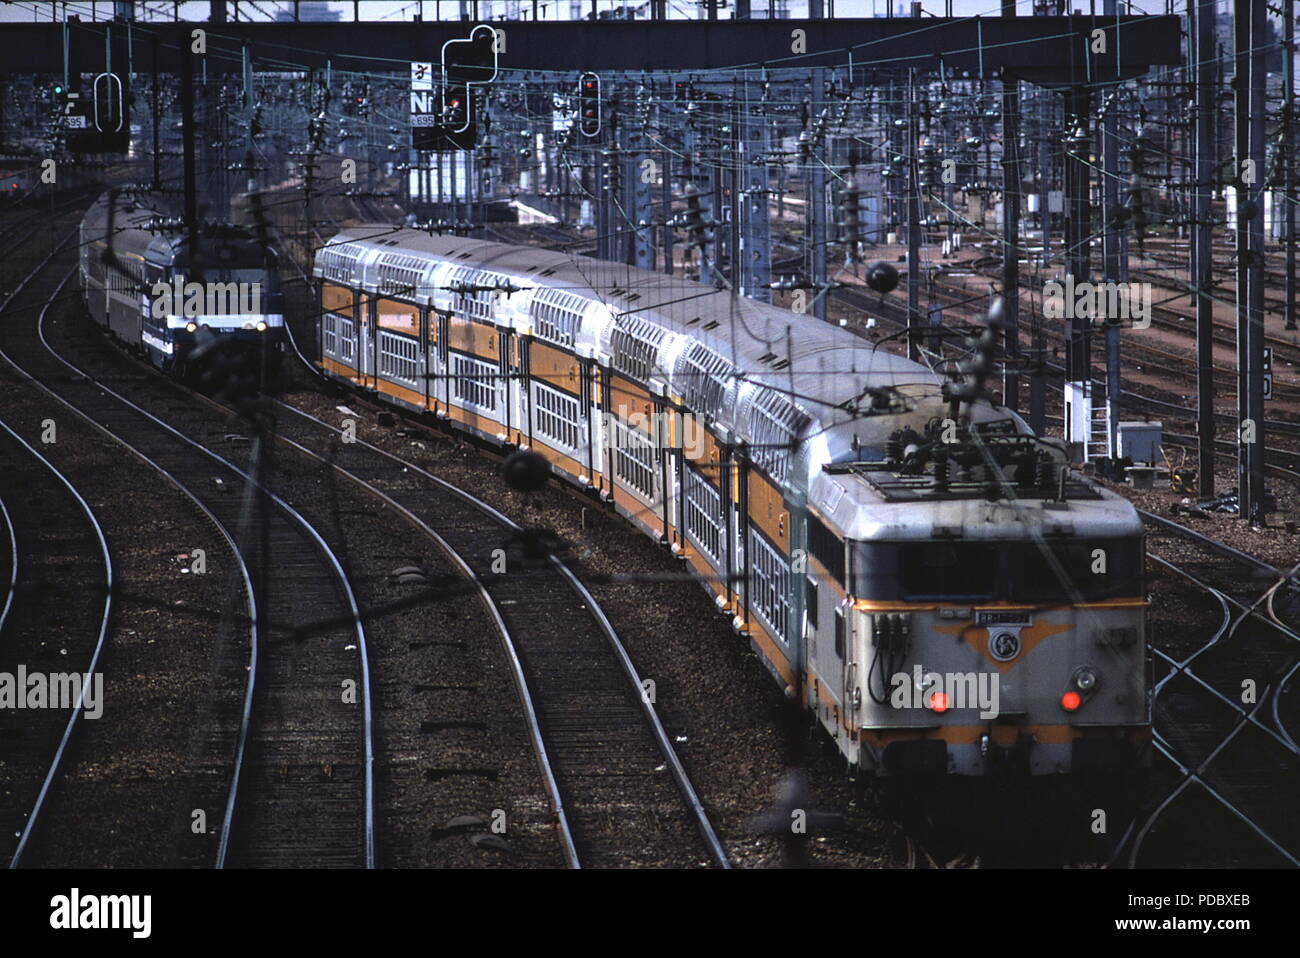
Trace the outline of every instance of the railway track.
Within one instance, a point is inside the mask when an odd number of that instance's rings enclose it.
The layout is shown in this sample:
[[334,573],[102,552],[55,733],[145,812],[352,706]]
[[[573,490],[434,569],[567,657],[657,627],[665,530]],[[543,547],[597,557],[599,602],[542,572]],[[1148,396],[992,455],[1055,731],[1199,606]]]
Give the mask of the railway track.
[[[17,370],[191,494],[225,531],[245,528],[246,506],[261,499],[261,543],[243,539],[238,545],[256,639],[221,659],[219,680],[245,692],[233,728],[214,729],[198,761],[209,787],[195,807],[222,810],[214,844],[195,848],[185,863],[283,867],[374,866],[373,732],[365,630],[346,574],[320,534],[285,502],[257,485],[255,477],[145,410],[124,393],[158,388],[152,375],[125,376],[85,348],[86,323],[56,324],[46,330],[46,309],[14,310],[0,332],[0,351]],[[73,275],[62,245],[30,275],[33,304],[53,302]],[[305,643],[289,639],[300,626],[322,620],[341,621]],[[356,704],[346,704],[338,692],[345,681],[357,684]],[[62,271],[62,282],[48,278]]]
[[[1196,365],[1186,363],[1185,355],[1128,337],[1123,348],[1142,371],[1152,371],[1167,379],[1179,380],[1194,388],[1197,378]],[[934,287],[945,295],[952,297],[954,303],[970,296],[970,290],[963,286],[953,286],[937,280]],[[1153,324],[1191,334],[1187,322],[1179,322],[1176,314],[1172,314],[1175,318],[1157,319],[1154,315],[1164,307],[1152,307]],[[1216,364],[1213,369],[1219,381],[1236,387],[1236,371],[1233,367]],[[1300,385],[1287,382],[1276,382],[1274,388],[1279,400],[1283,397],[1300,396]],[[1059,345],[1064,345],[1064,336],[1044,328],[1045,338]],[[1230,397],[1236,394],[1221,392],[1221,396]]]
[[[836,290],[835,296],[849,305],[870,311],[872,314],[902,328],[906,325],[906,307],[887,298],[873,297],[854,289]],[[1300,484],[1300,453],[1294,450],[1266,446],[1266,456],[1272,460],[1265,465],[1270,475]],[[1197,419],[1196,411],[1164,400],[1153,399],[1124,389],[1123,398],[1125,403],[1145,406],[1166,415],[1182,413],[1190,422]],[[1291,437],[1300,435],[1300,424],[1266,419],[1264,432],[1275,432]],[[1194,449],[1198,446],[1196,437],[1167,431],[1164,438],[1172,443]],[[1215,439],[1216,449],[1232,452],[1236,450],[1236,443],[1226,439]],[[1064,367],[1047,361],[1046,368],[1057,375],[1063,374]],[[1235,418],[1228,414],[1219,414],[1215,417],[1235,424]],[[1104,392],[1105,384],[1094,379],[1094,388]],[[1048,421],[1061,422],[1059,417],[1047,416]]]
[[[0,507],[7,538],[6,559],[8,586],[0,617],[0,670],[16,677],[21,674],[78,672],[93,677],[98,671],[114,608],[114,567],[104,534],[94,511],[70,479],[9,424],[0,419]],[[0,858],[18,868],[38,832],[47,796],[62,770],[69,747],[84,713],[85,684],[72,707],[6,708],[0,715]],[[28,693],[24,682],[18,694]]]
[[[1148,556],[1211,598],[1222,612],[1208,639],[1182,658],[1155,649],[1156,678],[1152,694],[1156,751],[1164,760],[1159,792],[1119,842],[1112,863],[1142,866],[1300,865],[1300,825],[1292,815],[1291,800],[1300,788],[1300,751],[1294,742],[1295,729],[1280,712],[1285,695],[1300,666],[1300,635],[1295,628],[1300,601],[1294,570],[1279,570],[1183,525],[1150,513],[1142,513],[1150,531]],[[1195,831],[1198,843],[1187,843],[1185,836]]]
[[[850,286],[834,291],[833,296],[846,304],[871,311],[875,315],[901,325],[906,324],[906,307],[885,297],[874,297]],[[1130,351],[1134,348],[1148,355],[1142,362],[1143,368],[1194,385],[1196,373],[1164,361],[1182,358],[1169,351],[1141,344],[1125,348]],[[1125,403],[1159,411],[1163,414],[1174,413],[1183,415],[1193,422],[1198,416],[1197,410],[1164,400],[1150,397],[1125,389],[1122,393]],[[929,293],[939,306],[973,310],[974,304],[969,303],[969,290],[962,287],[950,288],[944,283],[936,283],[938,291]],[[1300,423],[1271,419],[1265,423],[1267,430],[1290,436],[1300,435]],[[1220,366],[1215,368],[1224,383],[1236,384],[1235,370]],[[798,268],[798,260],[789,260],[773,265],[774,273]],[[1300,388],[1290,384],[1275,384],[1278,395],[1290,395]],[[1187,325],[1173,319],[1158,321],[1187,333]],[[1236,423],[1236,417],[1230,413],[1216,413],[1216,419],[1228,423]],[[1064,342],[1061,337],[1045,330],[1048,339],[1059,345]],[[1064,371],[1062,366],[1048,361],[1047,368],[1060,372]],[[1094,380],[1094,384],[1104,390],[1104,383]],[[1232,393],[1221,393],[1220,398],[1231,398]]]
[[[1300,455],[1289,450],[1280,450],[1266,446],[1265,456],[1274,460],[1265,462],[1265,471],[1267,475],[1300,485],[1300,472],[1290,466],[1300,466]],[[1162,438],[1166,444],[1184,448],[1190,451],[1198,448],[1199,439],[1195,436],[1165,431]],[[1214,439],[1215,449],[1235,455],[1237,451],[1237,444],[1228,439]],[[1061,425],[1063,421],[1060,416],[1047,415],[1044,420],[1055,425]]]
[[[541,769],[554,805],[566,861],[572,866],[634,866],[648,862],[730,867],[729,857],[617,633],[592,594],[534,530],[526,530],[476,496],[358,437],[355,442],[341,442],[342,429],[292,405],[280,402],[279,438],[378,496],[429,537],[475,586],[507,649]],[[293,341],[301,364],[315,371]]]
[[[461,554],[503,535],[510,565],[524,567],[527,535],[484,504],[425,473],[431,487],[440,487],[445,498],[434,507],[428,488],[404,498],[399,490],[384,492],[373,462],[335,463],[334,469],[356,480],[431,533],[484,593],[509,644],[519,651],[520,677],[538,704],[533,716],[544,767],[553,765],[557,804],[570,864],[729,863],[725,853],[656,716],[640,697],[640,682],[607,619],[579,581],[560,562],[484,585],[492,555]],[[240,750],[248,755],[236,765],[238,778],[227,807],[217,861],[225,865],[300,864],[285,842],[294,830],[271,824],[259,796],[268,794],[267,808],[304,803],[290,799],[295,769],[270,747],[278,732],[270,728],[264,745],[258,718],[268,709],[263,700],[277,692],[281,677],[274,667],[275,635],[259,634],[247,666],[258,681],[248,692]],[[88,353],[77,357],[77,337],[67,334],[49,352],[68,350],[75,357],[67,371],[80,378],[192,447],[198,445],[154,416],[123,394],[146,388],[154,373],[130,376],[94,366]],[[322,422],[311,436],[282,437],[306,455],[320,456],[311,446],[336,439]],[[265,600],[259,588],[253,590],[259,617],[273,623],[293,616]],[[344,844],[336,838],[313,850],[312,864],[347,863],[328,856]],[[465,503],[475,503],[477,520],[448,531],[445,514],[465,513]],[[282,530],[272,530],[273,555],[310,551],[281,539]],[[283,591],[310,605],[321,590],[300,588],[295,580]],[[313,691],[300,668],[292,683],[299,700]],[[262,582],[256,554],[245,556],[247,580]],[[228,462],[230,489],[252,480]],[[319,762],[337,782],[344,762]],[[392,459],[386,466],[394,475],[408,472],[408,466]],[[277,560],[277,577],[282,583],[294,570]],[[238,528],[237,515],[218,516],[228,528]],[[356,608],[332,620],[358,621]],[[367,447],[364,456],[383,457],[377,448]],[[237,501],[226,493],[213,506]],[[331,618],[323,608],[316,608],[316,619]],[[337,681],[321,687],[336,694]],[[441,523],[435,534],[427,521]],[[272,712],[287,711],[278,701]]]
[[650,862],[729,865],[728,857],[617,634],[592,595],[535,532],[524,529],[480,499],[363,440],[340,443],[342,430],[292,406],[281,402],[280,438],[381,496],[436,540],[442,550],[479,586],[519,671],[517,679],[547,780],[552,782],[568,862],[576,866],[633,866]]
[[[83,676],[96,674],[113,613],[114,567],[103,529],[94,511],[72,481],[9,424],[0,419],[0,513],[8,542],[5,565],[9,585],[0,615],[0,670],[16,676],[19,669],[59,671],[82,670]],[[0,855],[12,869],[20,866],[38,832],[50,787],[59,775],[82,714],[83,696],[72,709],[6,710],[0,718],[0,774],[5,782],[0,799]],[[21,308],[31,275],[17,281],[0,306],[0,323],[12,309]],[[42,213],[19,218],[0,233],[0,242],[18,235]],[[59,211],[76,204],[65,202],[58,205]]]
[[[1191,295],[1192,287],[1183,280],[1161,274],[1160,268],[1130,266],[1129,273],[1133,278],[1147,277],[1159,291],[1167,295],[1152,303],[1151,318],[1153,326],[1180,333],[1195,339],[1194,306],[1190,305],[1182,308],[1171,305],[1177,300]],[[995,251],[971,264],[980,274],[1000,282],[1001,254]],[[1300,355],[1300,344],[1284,336],[1266,335],[1266,343],[1274,347],[1278,359]],[[1216,321],[1214,325],[1214,343],[1232,350],[1236,349],[1235,324]],[[1021,272],[1021,289],[1031,296],[1041,293],[1041,288],[1030,275]],[[1172,358],[1178,358],[1166,350],[1153,349],[1152,354]],[[1235,379],[1235,370],[1216,367],[1217,371]],[[1148,251],[1147,257],[1158,263],[1162,260],[1160,254]],[[1235,303],[1215,298],[1216,304],[1235,308]],[[1283,304],[1280,300],[1268,300],[1267,304],[1278,307],[1277,313]],[[1269,273],[1270,277],[1281,286],[1281,274]],[[994,249],[992,244],[977,243],[975,248]],[[1235,281],[1224,285],[1235,290]],[[1139,345],[1140,350],[1152,347]],[[1178,267],[1185,269],[1185,262]]]
[[[1130,269],[1132,274],[1149,278],[1157,285],[1172,291],[1179,298],[1192,296],[1193,288],[1186,279],[1165,274],[1174,269],[1187,270],[1186,261],[1178,262],[1175,258],[1148,251],[1147,255],[1157,266]],[[1289,331],[1282,330],[1283,335],[1265,335],[1266,344],[1274,348],[1277,358],[1284,358],[1294,362],[1300,360],[1300,343],[1284,335]],[[1160,311],[1172,319],[1166,322],[1169,327],[1187,330],[1187,322],[1194,319],[1194,307],[1190,304],[1180,308],[1162,305]],[[1215,304],[1236,309],[1235,300],[1223,299],[1221,295],[1236,296],[1236,282],[1234,277],[1216,285],[1210,296]],[[1214,337],[1216,342],[1235,349],[1235,324],[1216,322],[1215,329],[1223,335]],[[1285,307],[1285,299],[1265,296],[1265,316],[1281,316]],[[1283,273],[1266,268],[1265,275],[1269,289],[1285,289],[1285,277]]]

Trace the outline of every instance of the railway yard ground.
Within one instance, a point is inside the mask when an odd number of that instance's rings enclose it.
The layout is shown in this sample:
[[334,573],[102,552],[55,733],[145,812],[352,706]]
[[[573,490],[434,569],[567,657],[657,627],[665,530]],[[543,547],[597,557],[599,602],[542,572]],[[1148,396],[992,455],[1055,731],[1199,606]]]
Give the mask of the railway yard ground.
[[[793,743],[782,733],[785,702],[757,657],[671,555],[636,534],[599,502],[559,488],[524,494],[500,482],[501,458],[460,436],[386,412],[364,397],[343,393],[296,368],[281,401],[328,424],[358,422],[358,438],[455,486],[470,490],[525,529],[544,529],[604,611],[642,676],[656,684],[656,708],[734,866],[763,868],[783,861],[782,841],[756,827],[768,796],[775,807],[785,784],[789,749],[800,749],[810,807],[837,810],[806,848],[809,863],[840,867],[976,867],[994,864],[1104,865],[1104,856],[1086,841],[1026,858],[936,838],[936,851],[918,843],[854,787],[838,757],[804,725]],[[47,458],[77,486],[91,476],[111,476],[91,503],[112,545],[117,586],[113,631],[101,664],[116,694],[128,694],[136,707],[82,727],[43,813],[51,823],[27,852],[32,865],[203,864],[214,842],[198,840],[181,849],[163,836],[183,823],[196,794],[220,795],[209,754],[220,716],[237,708],[240,690],[218,660],[248,654],[214,641],[231,598],[225,576],[188,574],[186,563],[201,542],[212,572],[230,565],[233,557],[199,504],[55,397],[31,389],[25,375],[7,367],[1,382],[12,421],[27,423],[30,443],[51,415],[61,431]],[[391,866],[554,866],[563,863],[549,822],[548,799],[516,710],[509,666],[482,609],[464,604],[465,585],[401,608],[412,587],[398,584],[400,568],[419,569],[419,588],[458,580],[443,554],[413,534],[413,524],[316,460],[287,447],[276,454],[268,485],[348,559],[348,577],[363,608],[397,607],[371,628],[378,749],[376,755],[380,861]],[[72,286],[64,281],[40,315],[49,348],[129,399],[238,466],[255,440],[244,422],[150,373],[89,325]],[[1152,646],[1176,659],[1196,644],[1212,601],[1164,566],[1154,566],[1149,584]],[[1280,569],[1296,555],[1296,534],[1280,522],[1254,529],[1226,512],[1201,511],[1179,519],[1201,533]],[[1165,517],[1195,500],[1160,488],[1144,492],[1107,482],[1141,508]],[[9,288],[50,249],[68,219],[54,223],[10,265]],[[498,808],[512,821],[509,842],[474,842]],[[1279,516],[1297,515],[1300,489],[1281,481],[1272,486]],[[830,313],[861,327],[872,310],[837,302]],[[1195,549],[1174,538],[1160,543],[1159,557],[1175,563]],[[282,766],[277,774],[329,778],[333,770],[324,762],[318,768]],[[633,859],[629,864],[709,864],[703,854],[694,859]],[[192,717],[162,726],[149,722],[158,709]],[[6,786],[16,796],[38,784],[18,774]],[[281,641],[310,649],[317,637],[281,637]],[[1217,484],[1230,487],[1234,474],[1221,466]]]
[[[1242,932],[1290,928],[1285,877],[1300,870],[1300,364],[1294,102],[1297,0],[1170,0],[1162,10],[1030,0],[989,10],[970,0],[884,11],[834,3],[544,4],[129,2],[0,4],[0,862],[0,919],[67,945],[145,938],[385,947],[394,931],[427,948],[473,936],[535,949],[559,919],[572,938],[664,945],[706,927],[735,947],[772,920],[718,891],[794,894],[827,907],[845,874],[871,948],[1093,947],[1103,935],[1202,934],[1224,949]],[[1120,320],[1063,307],[1079,276],[1109,292]]]

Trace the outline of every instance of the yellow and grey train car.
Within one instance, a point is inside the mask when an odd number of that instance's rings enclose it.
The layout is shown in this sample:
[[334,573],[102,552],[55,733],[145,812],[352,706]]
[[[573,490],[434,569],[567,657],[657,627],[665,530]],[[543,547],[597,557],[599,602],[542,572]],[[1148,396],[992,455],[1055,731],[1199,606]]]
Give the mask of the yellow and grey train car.
[[1124,769],[1147,761],[1150,727],[1141,523],[1128,501],[1068,473],[1059,448],[1032,435],[1017,415],[980,400],[954,421],[940,376],[831,325],[679,278],[567,254],[380,226],[357,226],[337,234],[317,255],[314,271],[319,291],[318,363],[332,377],[506,447],[533,449],[567,480],[598,495],[687,563],[784,688],[798,690],[845,757],[862,771],[882,776],[1016,772],[1035,775]]

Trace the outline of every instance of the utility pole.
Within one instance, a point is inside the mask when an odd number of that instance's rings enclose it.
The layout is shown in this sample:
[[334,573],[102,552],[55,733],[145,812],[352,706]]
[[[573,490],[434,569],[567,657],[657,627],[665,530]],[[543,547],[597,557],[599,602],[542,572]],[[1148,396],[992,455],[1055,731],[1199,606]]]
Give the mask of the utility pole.
[[[1003,403],[1012,411],[1019,411],[1019,390],[1020,335],[1019,328],[1019,240],[1022,180],[1020,158],[1020,99],[1018,78],[1004,72],[1001,80],[1002,146],[1003,202],[1002,221],[1003,263],[1002,287],[1004,339]],[[1003,0],[1002,13],[1004,17],[1015,16],[1015,0]]]
[[[1119,160],[1118,99],[1120,92],[1117,85],[1104,103],[1105,114],[1102,126],[1102,186],[1103,208],[1103,260],[1104,276],[1107,281],[1117,283],[1121,281],[1121,236],[1116,219],[1119,208],[1119,187],[1120,167]],[[1107,415],[1106,455],[1110,458],[1118,457],[1118,429],[1122,392],[1120,367],[1121,351],[1119,318],[1107,316],[1105,328]],[[1117,0],[1105,0],[1104,13],[1108,18],[1116,16]]]
[[1211,181],[1214,177],[1217,70],[1218,61],[1215,35],[1217,0],[1197,0],[1195,8],[1195,42],[1196,86],[1194,228],[1192,234],[1192,279],[1196,302],[1198,416],[1198,490],[1202,498],[1213,498],[1215,486],[1215,425],[1213,353],[1212,264]]
[[1267,41],[1267,11],[1265,5],[1247,0],[1236,0],[1234,26],[1236,104],[1237,256],[1238,467],[1240,517],[1254,524],[1264,520],[1263,310],[1264,301],[1263,274],[1263,200],[1266,177],[1264,167],[1264,139],[1266,118],[1264,45]]
[[243,67],[243,103],[245,143],[244,159],[245,185],[246,192],[251,193],[256,189],[257,181],[254,141],[254,118],[256,110],[252,63],[247,46],[245,44],[242,49]]
[[1232,179],[1235,189],[1236,312],[1237,381],[1236,388],[1238,429],[1238,489],[1245,495],[1244,483],[1246,450],[1241,441],[1241,428],[1249,416],[1247,409],[1247,329],[1249,321],[1247,303],[1247,277],[1249,258],[1248,233],[1245,220],[1246,207],[1245,198],[1247,190],[1242,177],[1243,169],[1249,156],[1249,61],[1250,23],[1249,2],[1234,0],[1234,47],[1234,146]]
[[648,155],[645,125],[647,115],[639,111],[633,118],[627,134],[628,140],[628,151],[624,162],[627,202],[625,207],[631,220],[630,226],[630,256],[620,257],[639,269],[651,270],[655,264],[650,222],[652,211],[652,184],[646,180],[641,161]]
[[826,199],[827,185],[826,167],[817,154],[817,149],[824,144],[825,120],[823,109],[826,82],[825,68],[820,67],[813,69],[811,94],[810,119],[814,126],[810,148],[805,158],[808,170],[809,195],[808,206],[811,267],[814,300],[814,315],[824,321],[827,317],[827,302],[828,298],[826,261],[828,238]]
[[[1037,271],[1039,276],[1050,265],[1051,219],[1049,196],[1054,182],[1050,130],[1052,116],[1056,109],[1055,93],[1040,87],[1037,97],[1038,131],[1038,183],[1037,193],[1042,245]],[[1035,433],[1041,435],[1046,428],[1046,352],[1041,328],[1042,318],[1040,314],[1035,316],[1033,330],[1032,367],[1030,385],[1029,425]]]
[[[768,130],[766,123],[751,99],[752,83],[747,76],[742,85],[743,95],[738,111],[738,127],[736,132],[740,151],[737,161],[739,168],[738,177],[743,177],[742,191],[733,200],[733,215],[740,221],[741,239],[736,252],[743,294],[762,302],[771,302],[771,258],[769,202],[769,175],[766,161]],[[762,162],[757,161],[758,155],[765,155]]]
[[181,57],[181,96],[184,206],[184,219],[191,263],[191,279],[198,281],[194,267],[198,262],[198,227],[195,144],[194,96],[192,52],[188,33],[182,29],[179,33]]
[[[711,174],[710,183],[710,199],[711,218],[717,223],[708,234],[709,259],[713,267],[713,281],[720,289],[724,285],[730,267],[723,269],[728,255],[731,224],[724,221],[724,198],[728,172],[725,167],[725,153],[722,142],[727,132],[715,126],[708,134]],[[726,114],[727,108],[721,105],[719,99],[712,100],[715,119]],[[720,126],[727,126],[724,120]]]
[[921,357],[919,336],[921,328],[919,302],[921,280],[920,257],[919,138],[919,120],[916,108],[916,73],[914,69],[909,74],[907,116],[908,144],[905,154],[908,164],[907,236],[908,244],[907,264],[908,276],[908,357],[919,362]]
[[[661,241],[664,273],[671,276],[674,272],[674,245],[673,228],[666,222],[672,219],[673,196],[674,152],[666,146],[660,153],[661,187],[661,201],[665,225],[661,227]],[[666,108],[662,104],[658,108],[661,121],[659,132],[662,138],[662,142],[667,143],[668,129],[669,124],[662,122]]]
[[[1075,284],[1087,282],[1089,277],[1089,170],[1087,153],[1090,140],[1087,136],[1089,93],[1076,87],[1068,95],[1066,121],[1069,126],[1064,164],[1067,219],[1065,264],[1067,276],[1072,276]],[[1066,324],[1065,432],[1068,443],[1083,443],[1084,458],[1087,458],[1092,423],[1091,408],[1092,384],[1091,361],[1091,316],[1076,316]]]
[[1294,77],[1295,15],[1294,0],[1283,0],[1282,17],[1284,22],[1283,135],[1283,160],[1285,172],[1285,219],[1286,273],[1285,302],[1285,330],[1297,330],[1296,307],[1296,198],[1294,119]]
[[1248,235],[1247,303],[1248,317],[1246,344],[1247,398],[1246,417],[1254,427],[1254,435],[1244,437],[1242,445],[1245,451],[1246,479],[1241,500],[1241,514],[1253,524],[1265,521],[1264,406],[1264,350],[1265,256],[1264,199],[1267,180],[1265,173],[1265,130],[1267,118],[1267,101],[1265,48],[1269,41],[1266,4],[1241,0],[1250,10],[1250,71],[1248,147],[1250,156],[1255,162],[1256,175],[1250,189],[1250,211]]
[[739,290],[743,282],[741,274],[743,267],[737,252],[740,247],[740,226],[743,213],[741,206],[741,178],[737,157],[740,151],[739,128],[741,106],[737,83],[733,81],[730,98],[723,111],[724,123],[720,131],[719,146],[720,183],[724,184],[721,200],[729,197],[730,203],[726,205],[725,232],[727,272],[728,282],[733,295]]
[[158,59],[158,52],[159,42],[157,33],[153,33],[151,43],[151,66],[152,72],[151,95],[153,174],[152,189],[156,191],[162,189],[161,172],[160,139],[160,101]]

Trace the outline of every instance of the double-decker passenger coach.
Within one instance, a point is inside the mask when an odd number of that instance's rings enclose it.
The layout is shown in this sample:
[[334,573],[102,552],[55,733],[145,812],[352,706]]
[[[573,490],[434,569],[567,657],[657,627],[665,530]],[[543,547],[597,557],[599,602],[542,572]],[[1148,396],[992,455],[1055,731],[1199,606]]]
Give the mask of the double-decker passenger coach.
[[940,376],[835,326],[679,278],[562,253],[380,226],[357,226],[341,232],[318,252],[319,366],[329,376],[506,448],[532,449],[572,484],[590,490],[685,562],[785,689],[796,691],[851,764],[875,776],[1023,774],[1123,771],[1146,763],[1150,730],[1141,524],[1130,503],[1069,471],[1061,446],[1033,435],[1015,413],[978,399],[955,415]]

